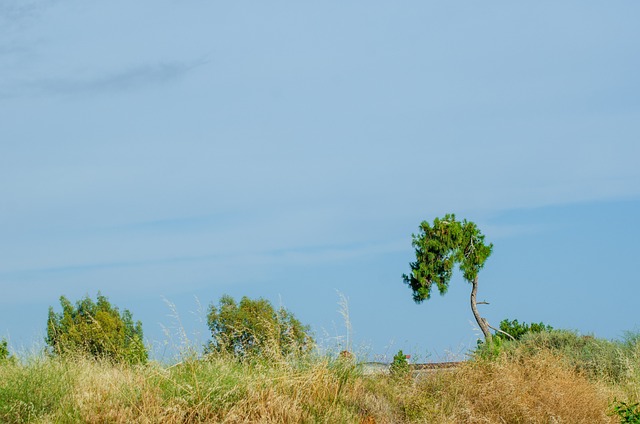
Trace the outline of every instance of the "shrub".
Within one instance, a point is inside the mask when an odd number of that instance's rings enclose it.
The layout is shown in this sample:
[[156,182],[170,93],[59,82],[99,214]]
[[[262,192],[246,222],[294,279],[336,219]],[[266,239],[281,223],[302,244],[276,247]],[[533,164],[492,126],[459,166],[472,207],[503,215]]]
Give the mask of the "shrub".
[[[528,324],[524,322],[520,324],[517,319],[512,321],[505,319],[500,322],[500,330],[512,336],[516,340],[520,340],[526,333],[538,333],[544,331],[548,332],[553,330],[552,327],[541,322]],[[509,339],[504,333],[496,332],[495,337],[503,339]]]
[[400,378],[407,378],[410,373],[410,368],[406,356],[401,349],[394,357],[392,362],[390,366],[390,373],[393,377]]
[[49,311],[46,342],[50,348],[50,352],[55,355],[62,355],[71,353],[86,355],[97,358],[112,360],[117,362],[140,363],[147,362],[148,354],[143,342],[142,325],[140,321],[134,323],[131,313],[126,309],[121,313],[118,308],[111,305],[107,298],[99,293],[96,302],[87,297],[78,301],[75,306],[63,295],[60,299],[62,313],[55,313],[51,306]]
[[478,340],[477,347],[473,355],[485,359],[490,359],[495,358],[501,354],[505,349],[509,349],[512,342],[521,340],[526,334],[535,334],[543,332],[549,332],[554,331],[552,327],[541,322],[528,324],[524,322],[521,323],[516,320],[512,320],[505,319],[500,322],[500,330],[503,332],[496,332],[492,340],[488,343],[482,340]]
[[210,305],[207,319],[212,338],[205,348],[206,353],[228,353],[240,358],[245,358],[251,356],[267,356],[272,355],[283,356],[310,352],[315,342],[310,334],[310,328],[300,323],[292,313],[283,308],[275,310],[269,301],[261,298],[256,300],[243,297],[238,305],[231,296],[224,295],[220,300],[218,306]]

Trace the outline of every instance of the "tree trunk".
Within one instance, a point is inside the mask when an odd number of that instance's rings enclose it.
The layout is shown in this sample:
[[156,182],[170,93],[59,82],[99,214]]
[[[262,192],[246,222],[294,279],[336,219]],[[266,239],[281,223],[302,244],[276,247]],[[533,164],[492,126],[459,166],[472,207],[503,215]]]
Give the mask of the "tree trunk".
[[477,304],[476,299],[478,283],[478,277],[476,276],[472,282],[471,303],[471,308],[474,316],[478,324],[484,335],[486,343],[491,343],[492,337],[487,321],[481,317],[477,309]]

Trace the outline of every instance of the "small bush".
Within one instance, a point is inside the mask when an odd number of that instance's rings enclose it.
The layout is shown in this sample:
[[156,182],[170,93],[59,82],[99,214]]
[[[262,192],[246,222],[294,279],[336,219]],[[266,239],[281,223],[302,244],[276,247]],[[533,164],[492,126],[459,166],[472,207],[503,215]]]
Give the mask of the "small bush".
[[393,361],[390,366],[390,373],[393,377],[398,378],[407,378],[410,374],[410,368],[406,356],[401,349],[394,357]]
[[57,314],[50,306],[47,327],[47,333],[46,342],[50,348],[50,352],[55,355],[78,354],[87,355],[95,358],[113,360],[118,362],[143,363],[147,361],[148,355],[143,339],[142,325],[140,321],[134,323],[131,313],[125,309],[121,314],[117,307],[112,306],[106,297],[98,294],[96,303],[88,297],[77,302],[75,306],[63,296],[60,299],[62,312]]
[[[553,330],[554,328],[541,322],[528,324],[524,322],[520,324],[517,319],[512,321],[505,319],[500,322],[500,330],[512,336],[516,340],[520,340],[526,333],[538,333],[544,331],[548,332]],[[509,339],[508,336],[503,333],[497,332],[495,335],[496,338],[505,339]]]

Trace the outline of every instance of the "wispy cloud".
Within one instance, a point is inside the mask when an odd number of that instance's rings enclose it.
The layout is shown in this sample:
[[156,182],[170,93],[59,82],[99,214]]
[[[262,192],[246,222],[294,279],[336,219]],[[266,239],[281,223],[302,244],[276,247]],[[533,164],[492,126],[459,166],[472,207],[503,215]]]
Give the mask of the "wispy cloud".
[[[24,290],[25,286],[47,282],[46,286],[37,294],[44,297],[53,295],[59,291],[86,291],[89,286],[97,291],[101,287],[109,287],[111,291],[125,290],[130,293],[144,293],[149,290],[151,280],[154,289],[163,292],[173,292],[196,288],[204,278],[210,283],[245,283],[271,277],[277,275],[285,269],[289,270],[296,267],[315,268],[343,263],[357,259],[381,257],[401,251],[406,250],[406,240],[390,240],[381,242],[318,246],[296,249],[267,250],[226,254],[175,255],[171,257],[151,257],[143,260],[101,261],[99,257],[91,261],[62,264],[51,267],[33,267],[28,269],[0,270],[0,284],[12,292],[6,295],[11,301],[33,299],[33,292]],[[247,264],[253,264],[249,269],[245,269]],[[0,304],[4,303],[6,299],[0,299]],[[243,273],[238,273],[238,269],[243,269]]]
[[154,267],[160,265],[187,265],[197,263],[216,263],[229,262],[244,263],[248,261],[252,263],[259,263],[263,265],[302,264],[306,265],[349,260],[360,257],[396,252],[406,250],[406,240],[396,240],[371,243],[363,243],[339,245],[312,246],[300,248],[268,249],[238,253],[202,253],[194,255],[173,254],[168,256],[152,255],[146,259],[105,261],[98,258],[87,259],[83,262],[69,263],[47,267],[33,267],[25,269],[16,269],[10,270],[0,269],[0,282],[9,281],[13,278],[19,279],[45,275],[83,273],[112,269]]
[[0,4],[0,22],[4,21],[8,24],[17,22],[27,18],[32,18],[36,16],[45,8],[51,6],[53,2],[50,1],[46,2],[39,0],[3,0]]
[[179,80],[193,70],[207,63],[206,59],[187,62],[175,61],[164,62],[134,66],[106,74],[82,78],[66,77],[46,78],[15,84],[13,89],[7,89],[0,91],[0,97],[17,97],[23,95],[72,95],[120,93],[133,90],[170,83]]

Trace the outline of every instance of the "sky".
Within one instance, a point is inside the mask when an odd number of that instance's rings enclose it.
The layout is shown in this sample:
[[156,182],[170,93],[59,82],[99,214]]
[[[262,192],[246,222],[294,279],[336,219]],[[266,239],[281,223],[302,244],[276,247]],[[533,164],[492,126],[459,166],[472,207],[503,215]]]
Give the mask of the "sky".
[[[421,221],[452,213],[476,223],[495,248],[479,278],[480,312],[495,326],[504,318],[544,323],[610,339],[638,329],[640,229],[640,49],[639,2],[631,1],[448,2],[310,1],[232,2],[177,0],[87,2],[78,0],[3,0],[0,4],[0,333],[16,351],[42,345],[49,305],[58,308],[61,294],[74,301],[99,292],[143,322],[146,340],[161,360],[186,336],[193,345],[207,341],[206,310],[223,295],[263,297],[287,308],[311,328],[324,346],[347,344],[367,358],[389,358],[399,350],[434,361],[463,356],[481,335],[469,308],[470,286],[455,272],[448,294],[417,305],[402,278],[414,256],[411,240]],[[340,298],[348,299],[350,332],[341,313]]]

